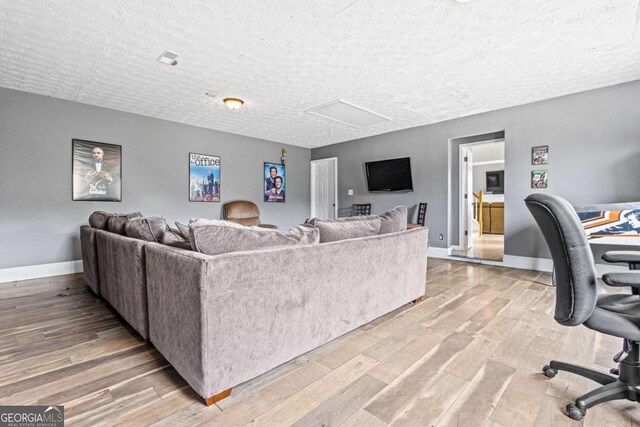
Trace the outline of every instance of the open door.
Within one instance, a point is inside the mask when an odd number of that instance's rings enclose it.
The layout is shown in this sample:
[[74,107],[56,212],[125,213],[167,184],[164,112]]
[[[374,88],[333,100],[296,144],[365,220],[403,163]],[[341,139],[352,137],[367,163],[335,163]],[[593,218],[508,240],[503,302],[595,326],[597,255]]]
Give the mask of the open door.
[[461,245],[466,252],[473,247],[473,225],[474,221],[473,212],[473,197],[472,193],[473,189],[473,154],[471,150],[464,146],[460,146],[461,183],[460,190],[461,200],[460,204],[461,222],[460,232],[461,238]]
[[337,216],[337,158],[324,159],[311,161],[311,165],[310,169],[311,173],[310,179],[311,191],[311,209],[310,216],[322,219],[335,219]]

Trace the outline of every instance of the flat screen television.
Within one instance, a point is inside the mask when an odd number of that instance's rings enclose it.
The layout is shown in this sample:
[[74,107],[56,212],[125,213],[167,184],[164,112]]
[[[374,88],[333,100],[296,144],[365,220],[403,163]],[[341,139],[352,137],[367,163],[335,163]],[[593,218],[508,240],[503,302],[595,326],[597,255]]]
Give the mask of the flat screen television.
[[413,191],[411,171],[410,157],[402,158],[370,162],[365,162],[368,189],[370,192]]
[[495,194],[504,194],[504,170],[501,171],[491,171],[486,172],[486,191],[491,192]]

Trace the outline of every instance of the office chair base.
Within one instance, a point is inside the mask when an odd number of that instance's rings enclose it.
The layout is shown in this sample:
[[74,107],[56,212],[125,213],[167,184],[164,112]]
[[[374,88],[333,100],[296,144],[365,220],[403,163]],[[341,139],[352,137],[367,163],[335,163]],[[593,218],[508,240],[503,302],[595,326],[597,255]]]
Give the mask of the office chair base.
[[543,367],[544,374],[549,378],[555,377],[560,370],[576,374],[601,384],[601,386],[576,399],[575,403],[571,403],[566,406],[566,414],[573,419],[579,421],[586,415],[587,409],[601,403],[614,400],[625,399],[636,402],[640,402],[640,349],[638,343],[629,342],[629,356],[620,362],[619,376],[604,373],[588,368],[563,362],[553,361]]

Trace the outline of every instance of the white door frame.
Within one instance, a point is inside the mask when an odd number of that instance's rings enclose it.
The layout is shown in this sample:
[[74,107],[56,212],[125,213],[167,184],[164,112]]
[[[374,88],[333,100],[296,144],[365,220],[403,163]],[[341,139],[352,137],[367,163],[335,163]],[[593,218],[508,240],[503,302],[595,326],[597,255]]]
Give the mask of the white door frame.
[[310,161],[310,211],[309,215],[312,216],[316,209],[315,202],[315,179],[314,175],[315,171],[314,167],[316,163],[328,161],[333,161],[334,165],[334,218],[338,218],[338,157],[331,157],[329,158],[318,159]]
[[[453,202],[451,196],[453,195],[453,191],[451,187],[451,175],[453,167],[453,154],[452,145],[455,140],[469,136],[473,136],[474,134],[464,135],[447,139],[447,223],[447,255],[451,255],[451,251],[462,250],[462,246],[454,246],[451,240],[451,236],[453,224],[452,225],[453,219],[451,215],[453,210]],[[505,129],[505,138],[488,139],[483,141],[471,142],[464,144],[458,144],[458,153],[460,153],[460,146],[463,145],[467,147],[495,142],[505,142],[505,170],[507,166],[506,159],[506,146],[507,138]],[[460,165],[458,165],[458,180],[460,180],[461,173],[460,170]],[[463,243],[458,235],[458,245]],[[463,207],[458,203],[458,210]]]

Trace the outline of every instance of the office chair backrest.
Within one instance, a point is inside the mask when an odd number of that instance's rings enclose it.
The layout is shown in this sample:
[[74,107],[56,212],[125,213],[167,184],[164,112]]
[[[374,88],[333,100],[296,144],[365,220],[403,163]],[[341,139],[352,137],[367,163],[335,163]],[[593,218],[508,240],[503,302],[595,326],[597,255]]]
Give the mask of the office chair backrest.
[[555,320],[562,325],[571,326],[580,325],[589,318],[595,307],[598,291],[598,285],[593,258],[584,230],[574,209],[567,201],[559,197],[545,194],[532,194],[525,199],[526,204],[543,234],[553,258],[555,272],[556,294]]

